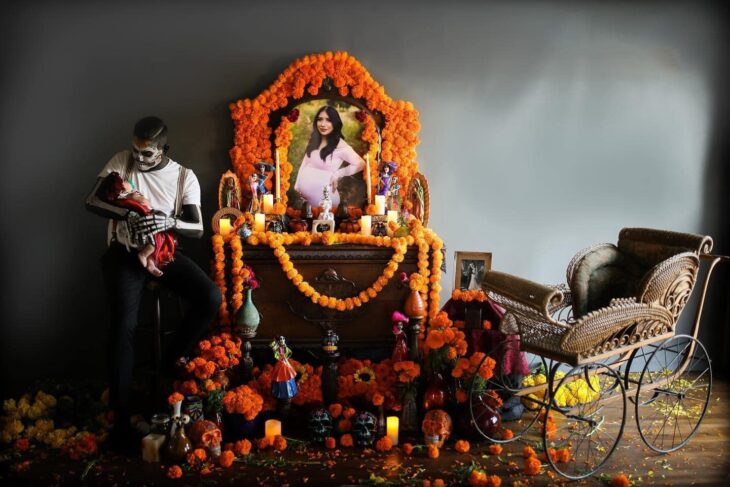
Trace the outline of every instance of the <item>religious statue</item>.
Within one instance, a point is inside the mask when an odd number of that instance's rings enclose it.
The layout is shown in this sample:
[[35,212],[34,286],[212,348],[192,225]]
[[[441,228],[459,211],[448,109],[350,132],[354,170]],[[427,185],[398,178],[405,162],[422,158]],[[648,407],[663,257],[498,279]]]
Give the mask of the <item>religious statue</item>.
[[238,192],[238,188],[236,187],[235,180],[231,177],[226,177],[224,181],[223,207],[235,208],[240,210],[240,204]]

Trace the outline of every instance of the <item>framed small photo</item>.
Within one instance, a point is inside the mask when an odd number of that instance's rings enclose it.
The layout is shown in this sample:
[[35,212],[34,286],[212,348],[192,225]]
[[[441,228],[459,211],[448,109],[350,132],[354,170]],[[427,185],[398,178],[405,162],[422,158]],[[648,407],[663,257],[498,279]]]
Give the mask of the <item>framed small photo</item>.
[[491,270],[492,254],[487,252],[467,252],[457,251],[455,254],[455,276],[454,289],[467,290],[480,290],[482,278],[487,271]]

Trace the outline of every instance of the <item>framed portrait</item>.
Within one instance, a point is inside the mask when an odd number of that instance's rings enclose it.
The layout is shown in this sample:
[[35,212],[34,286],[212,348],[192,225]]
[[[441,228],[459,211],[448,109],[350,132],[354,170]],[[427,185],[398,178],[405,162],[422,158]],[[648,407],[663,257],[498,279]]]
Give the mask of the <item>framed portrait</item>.
[[[306,201],[313,207],[318,207],[323,197],[323,187],[329,186],[333,209],[343,201],[350,207],[365,207],[367,202],[366,182],[364,178],[365,162],[364,158],[369,149],[368,144],[360,138],[365,124],[356,117],[361,108],[342,99],[325,98],[306,101],[293,107],[298,111],[298,117],[291,127],[291,140],[287,156],[293,167],[290,177],[291,184],[287,196],[291,206],[298,208]],[[327,144],[320,149],[322,143]]]
[[492,258],[492,254],[488,252],[467,252],[457,251],[455,254],[455,273],[454,289],[467,290],[481,290],[481,282],[485,272],[491,270]]

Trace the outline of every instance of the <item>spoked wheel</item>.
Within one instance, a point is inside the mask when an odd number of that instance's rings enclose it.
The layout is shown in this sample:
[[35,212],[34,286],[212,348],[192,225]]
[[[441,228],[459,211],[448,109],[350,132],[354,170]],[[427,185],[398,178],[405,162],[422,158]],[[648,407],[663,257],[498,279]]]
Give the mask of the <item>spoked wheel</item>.
[[560,379],[556,379],[551,399],[547,405],[543,428],[543,444],[548,461],[557,472],[570,479],[582,479],[595,473],[610,457],[622,436],[626,415],[626,394],[620,375],[600,362],[586,365],[575,367]]
[[[541,356],[528,354],[519,351],[519,341],[515,338],[509,337],[497,346],[480,362],[469,392],[469,413],[472,417],[470,426],[486,438],[495,443],[507,443],[519,439],[536,421],[542,406],[535,402],[525,399],[523,382],[526,377],[532,377],[545,372],[545,361]],[[483,376],[489,373],[479,374],[493,366],[493,375],[486,380]]]
[[703,344],[689,335],[676,335],[662,343],[652,354],[642,371],[637,390],[635,404],[635,415],[640,435],[648,447],[657,452],[664,453],[674,451],[685,445],[697,430],[706,412],[710,397],[712,385],[712,373],[710,359]]

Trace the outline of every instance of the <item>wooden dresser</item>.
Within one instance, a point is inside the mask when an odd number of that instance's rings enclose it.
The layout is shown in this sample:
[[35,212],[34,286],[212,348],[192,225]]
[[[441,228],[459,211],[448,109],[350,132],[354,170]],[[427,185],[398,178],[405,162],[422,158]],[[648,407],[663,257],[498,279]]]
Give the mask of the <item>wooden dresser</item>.
[[[250,341],[255,345],[267,344],[277,335],[284,335],[289,343],[297,347],[319,348],[328,329],[332,329],[339,335],[341,348],[355,349],[392,347],[393,337],[390,316],[394,310],[401,310],[409,292],[408,284],[401,284],[398,275],[402,272],[411,273],[417,271],[418,248],[414,246],[409,248],[395,275],[377,296],[366,304],[349,312],[340,312],[315,305],[298,290],[286,276],[272,250],[268,247],[243,245],[244,261],[252,267],[260,283],[260,288],[254,292],[253,299],[262,316],[256,338]],[[368,287],[380,276],[393,254],[393,250],[389,248],[344,244],[336,245],[287,246],[287,250],[292,262],[308,282],[321,293],[340,298],[355,296]]]

